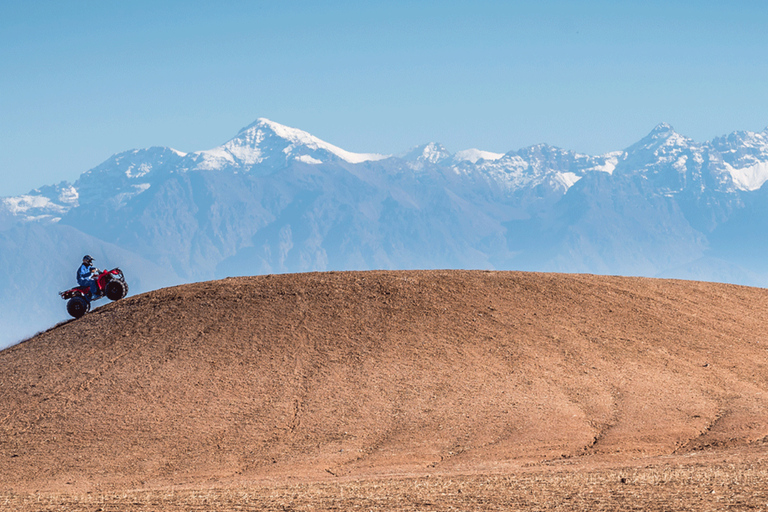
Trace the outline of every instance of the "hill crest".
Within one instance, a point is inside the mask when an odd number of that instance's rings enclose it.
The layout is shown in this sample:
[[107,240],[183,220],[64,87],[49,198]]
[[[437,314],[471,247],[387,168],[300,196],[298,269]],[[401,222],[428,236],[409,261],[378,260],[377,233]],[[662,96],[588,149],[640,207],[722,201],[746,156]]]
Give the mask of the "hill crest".
[[682,453],[703,447],[760,444],[768,435],[765,391],[768,384],[767,290],[722,284],[605,276],[473,271],[377,271],[295,274],[234,278],[162,289],[109,304],[0,353],[0,481],[9,489],[62,489],[68,486],[132,488],[251,481],[495,471],[561,458],[634,457]]

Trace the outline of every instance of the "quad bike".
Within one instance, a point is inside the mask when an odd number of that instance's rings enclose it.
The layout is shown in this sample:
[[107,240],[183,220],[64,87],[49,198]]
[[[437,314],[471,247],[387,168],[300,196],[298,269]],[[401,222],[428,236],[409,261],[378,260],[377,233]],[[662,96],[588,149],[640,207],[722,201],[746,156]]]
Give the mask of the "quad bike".
[[109,270],[105,270],[99,271],[96,281],[99,293],[95,296],[91,296],[90,286],[80,286],[59,293],[63,299],[68,300],[67,305],[67,310],[70,315],[75,318],[79,318],[90,310],[91,302],[105,296],[110,300],[115,301],[121,299],[127,295],[128,289],[123,273],[119,268]]

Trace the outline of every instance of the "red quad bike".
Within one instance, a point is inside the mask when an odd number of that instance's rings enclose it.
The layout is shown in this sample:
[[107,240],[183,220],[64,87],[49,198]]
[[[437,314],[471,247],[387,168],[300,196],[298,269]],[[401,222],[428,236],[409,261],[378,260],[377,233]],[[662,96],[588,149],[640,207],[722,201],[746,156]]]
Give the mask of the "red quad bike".
[[79,318],[90,310],[91,301],[96,300],[104,296],[113,301],[121,299],[127,295],[128,289],[123,273],[119,268],[109,270],[103,270],[99,272],[96,280],[98,288],[98,296],[91,297],[89,286],[76,287],[59,293],[64,300],[68,300],[67,306],[67,310],[70,315],[75,318]]

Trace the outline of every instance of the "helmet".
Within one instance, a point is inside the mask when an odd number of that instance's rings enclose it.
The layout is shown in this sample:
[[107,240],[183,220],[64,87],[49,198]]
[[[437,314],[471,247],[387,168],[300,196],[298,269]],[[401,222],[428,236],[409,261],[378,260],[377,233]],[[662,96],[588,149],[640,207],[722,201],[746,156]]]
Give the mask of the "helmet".
[[89,255],[85,255],[83,258],[83,263],[88,264],[90,265],[93,261],[93,258]]

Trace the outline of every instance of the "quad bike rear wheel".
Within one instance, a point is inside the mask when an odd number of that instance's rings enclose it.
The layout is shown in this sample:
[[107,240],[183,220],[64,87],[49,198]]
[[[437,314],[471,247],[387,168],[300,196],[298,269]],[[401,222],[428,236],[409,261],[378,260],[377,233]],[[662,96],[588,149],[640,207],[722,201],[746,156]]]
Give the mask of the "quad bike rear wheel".
[[75,296],[68,301],[67,306],[67,310],[70,315],[76,319],[82,317],[90,308],[90,302],[81,296]]
[[106,284],[105,290],[105,294],[109,300],[115,301],[123,298],[127,295],[128,289],[128,285],[124,280],[120,279],[113,279]]

